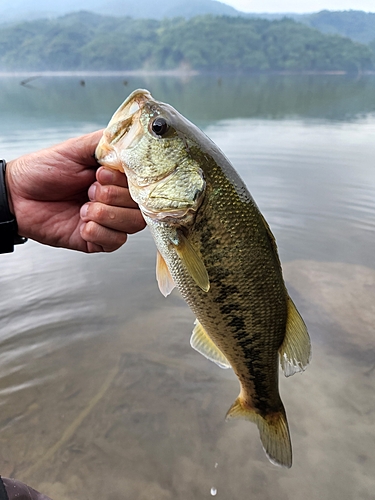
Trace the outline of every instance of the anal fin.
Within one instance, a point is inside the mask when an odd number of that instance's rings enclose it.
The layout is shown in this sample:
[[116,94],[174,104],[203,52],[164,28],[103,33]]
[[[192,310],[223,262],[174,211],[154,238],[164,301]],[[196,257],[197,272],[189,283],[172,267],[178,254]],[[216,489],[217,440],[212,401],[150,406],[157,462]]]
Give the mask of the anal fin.
[[217,364],[220,368],[226,369],[231,368],[230,363],[222,352],[216,345],[204,329],[198,320],[196,320],[194,329],[191,338],[190,343],[193,348],[205,357],[210,360]]
[[297,372],[301,372],[305,370],[311,358],[311,345],[310,340],[305,323],[296,308],[292,300],[288,296],[288,313],[285,337],[283,342],[279,350],[280,363],[286,377],[290,376]]

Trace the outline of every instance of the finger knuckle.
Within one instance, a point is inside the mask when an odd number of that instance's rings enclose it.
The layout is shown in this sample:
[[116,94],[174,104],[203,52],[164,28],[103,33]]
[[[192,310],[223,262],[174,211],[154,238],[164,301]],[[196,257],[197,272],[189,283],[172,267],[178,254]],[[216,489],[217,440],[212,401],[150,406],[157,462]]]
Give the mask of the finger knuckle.
[[96,221],[99,222],[101,222],[105,217],[105,207],[100,203],[94,203],[92,207],[91,214],[91,218]]
[[100,197],[102,202],[106,204],[111,204],[111,200],[112,201],[114,196],[113,192],[113,188],[110,186],[102,186],[101,188]]
[[97,233],[97,225],[94,221],[90,221],[85,224],[85,225],[83,229],[83,233],[82,235],[85,240],[90,242],[94,241]]

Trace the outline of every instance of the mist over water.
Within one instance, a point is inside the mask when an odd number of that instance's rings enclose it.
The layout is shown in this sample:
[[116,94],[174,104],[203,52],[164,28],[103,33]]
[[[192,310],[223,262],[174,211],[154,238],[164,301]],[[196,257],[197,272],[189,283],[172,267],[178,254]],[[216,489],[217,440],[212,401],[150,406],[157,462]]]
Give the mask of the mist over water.
[[290,499],[302,496],[309,499],[371,499],[375,488],[375,404],[373,399],[375,380],[375,167],[375,77],[353,79],[342,76],[197,76],[183,79],[152,75],[107,77],[74,76],[59,78],[41,76],[22,87],[16,77],[0,78],[0,151],[5,160],[105,126],[114,111],[134,88],[148,88],[156,99],[168,102],[199,126],[222,148],[246,183],[276,236],[288,289],[308,325],[313,344],[313,359],[305,374],[286,379],[281,375],[280,390],[286,408],[293,440],[294,464],[290,472],[273,466],[265,458],[255,425],[243,421],[223,422],[226,412],[238,394],[238,382],[232,372],[219,369],[190,348],[189,339],[195,318],[175,291],[167,300],[158,291],[155,278],[155,247],[147,230],[131,237],[123,248],[111,255],[84,255],[31,242],[0,258],[0,474],[20,478],[57,500],[86,497],[147,499],[239,498],[249,491],[253,499]]

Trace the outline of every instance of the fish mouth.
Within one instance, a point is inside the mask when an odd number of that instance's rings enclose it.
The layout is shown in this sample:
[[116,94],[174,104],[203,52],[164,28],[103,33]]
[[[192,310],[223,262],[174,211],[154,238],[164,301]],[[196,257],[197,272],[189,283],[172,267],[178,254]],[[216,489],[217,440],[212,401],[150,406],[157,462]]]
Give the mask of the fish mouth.
[[[123,124],[125,129],[127,124],[132,122],[135,115],[138,115],[140,111],[148,101],[153,99],[151,95],[148,90],[143,89],[139,89],[132,92],[116,111],[108,124],[107,129],[109,129],[114,126],[121,127]],[[117,142],[118,138],[114,137],[115,138],[110,141],[114,140]]]
[[149,91],[143,89],[139,89],[132,92],[116,111],[109,122],[97,147],[95,153],[96,158],[99,163],[122,169],[114,164],[116,155],[116,145],[121,142],[121,149],[125,149],[138,141],[142,134],[141,124],[139,118],[146,103],[153,99]]

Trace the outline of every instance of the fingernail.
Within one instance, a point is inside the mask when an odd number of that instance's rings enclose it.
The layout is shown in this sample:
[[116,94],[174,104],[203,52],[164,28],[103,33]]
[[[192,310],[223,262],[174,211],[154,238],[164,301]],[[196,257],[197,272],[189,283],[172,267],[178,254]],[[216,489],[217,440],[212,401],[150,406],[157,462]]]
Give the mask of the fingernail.
[[102,168],[98,173],[98,180],[102,183],[109,184],[113,183],[114,179],[114,174],[111,170],[104,168]]
[[88,191],[88,195],[90,200],[95,200],[95,195],[97,188],[98,187],[94,184],[92,185],[91,185]]
[[80,214],[81,218],[85,218],[86,217],[88,212],[89,206],[90,205],[86,204],[81,207]]

